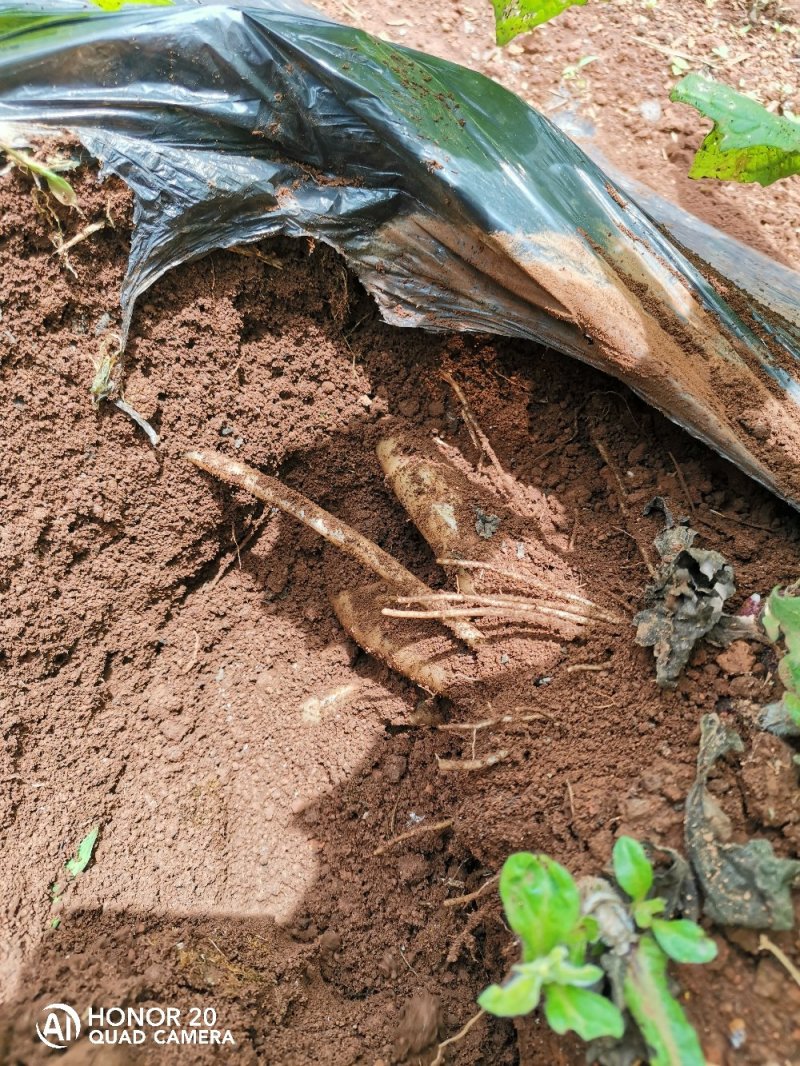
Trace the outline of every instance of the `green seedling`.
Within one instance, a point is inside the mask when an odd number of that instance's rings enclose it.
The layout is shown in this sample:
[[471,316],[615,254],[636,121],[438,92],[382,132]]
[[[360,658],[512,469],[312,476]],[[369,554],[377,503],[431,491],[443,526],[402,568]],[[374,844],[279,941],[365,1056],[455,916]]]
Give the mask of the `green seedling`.
[[620,1038],[624,1030],[623,1018],[618,1006],[589,987],[603,982],[604,973],[598,966],[586,963],[587,945],[598,937],[597,921],[581,914],[580,892],[571,874],[562,866],[546,856],[522,852],[511,855],[505,862],[500,878],[499,889],[508,922],[521,941],[522,961],[512,967],[510,976],[503,985],[490,985],[478,999],[479,1006],[496,1016],[511,1017],[532,1013],[543,997],[545,1017],[552,1028],[560,1034],[572,1029],[585,1040],[608,1036]]
[[[627,1020],[636,1025],[650,1050],[652,1066],[703,1066],[704,1061],[697,1035],[668,987],[667,968],[669,958],[682,963],[710,962],[717,954],[716,944],[694,921],[664,918],[666,900],[653,896],[654,870],[641,844],[629,837],[620,837],[613,851],[614,876],[627,901],[609,884],[597,878],[588,879],[592,891],[583,893],[568,871],[547,856],[518,852],[507,859],[500,876],[500,894],[509,924],[521,941],[521,959],[503,985],[490,985],[477,1000],[485,1011],[503,1017],[525,1015],[536,1009],[543,998],[545,1019],[558,1034],[571,1030],[587,1041],[604,1037],[622,1040]],[[595,964],[608,957],[608,967]]]
[[762,623],[769,639],[774,643],[783,640],[785,651],[778,665],[778,676],[786,690],[781,700],[768,708],[800,730],[800,598],[793,587],[784,591],[775,588],[768,597]]
[[[100,826],[95,826],[79,843],[74,856],[65,863],[64,870],[66,879],[62,882],[56,881],[50,886],[51,906],[59,906],[62,902],[62,895],[70,881],[74,879],[84,872],[92,859],[100,830]],[[55,916],[50,923],[51,928],[55,929],[59,927],[61,920],[59,916]]]
[[31,173],[38,186],[43,180],[51,194],[58,202],[67,207],[72,208],[78,208],[78,198],[70,183],[57,172],[59,170],[72,169],[74,164],[67,160],[51,160],[48,165],[38,161],[28,153],[15,148],[6,142],[0,141],[0,151],[12,162],[18,167]]
[[562,72],[562,80],[572,80],[576,79],[579,73],[583,68],[596,61],[600,57],[593,55],[588,55],[580,58],[576,64],[566,66]]

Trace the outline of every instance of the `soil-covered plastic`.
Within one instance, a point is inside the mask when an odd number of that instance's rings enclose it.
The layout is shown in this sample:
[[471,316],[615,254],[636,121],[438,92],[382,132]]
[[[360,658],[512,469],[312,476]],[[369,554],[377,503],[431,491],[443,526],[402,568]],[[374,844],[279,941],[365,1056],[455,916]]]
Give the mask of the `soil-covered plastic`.
[[391,44],[323,17],[307,6],[284,0],[227,5],[182,2],[109,11],[70,0],[33,3],[0,4],[0,122],[18,134],[33,127],[69,130],[135,193],[136,223],[121,301],[126,338],[137,297],[167,270],[210,252],[280,234],[318,238],[342,252],[391,323],[434,330],[486,332],[533,339],[608,372],[795,506],[800,506],[800,422],[799,415],[800,301],[797,277],[652,197],[641,206],[546,118],[491,80],[460,66]]

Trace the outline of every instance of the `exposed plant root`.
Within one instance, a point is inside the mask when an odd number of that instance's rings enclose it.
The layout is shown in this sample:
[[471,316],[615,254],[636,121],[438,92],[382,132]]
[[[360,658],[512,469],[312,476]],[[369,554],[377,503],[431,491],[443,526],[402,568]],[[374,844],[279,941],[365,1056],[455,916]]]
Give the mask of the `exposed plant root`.
[[110,402],[129,417],[145,434],[153,447],[157,447],[159,443],[160,439],[158,434],[149,422],[142,416],[129,404],[124,400],[120,398],[110,398]]
[[771,953],[784,968],[794,981],[800,988],[800,971],[777,945],[765,935],[761,934],[759,938],[759,950],[765,950]]
[[256,259],[269,265],[277,269],[284,269],[284,263],[277,257],[264,252],[258,249],[241,246],[232,246],[228,250],[233,253],[242,257]]
[[470,732],[474,733],[502,725],[508,725],[535,721],[550,720],[548,716],[536,713],[523,716],[516,716],[509,714],[497,718],[484,720],[474,723],[445,723],[434,726],[438,731]]
[[471,608],[457,608],[423,611],[396,609],[387,607],[381,610],[385,616],[398,618],[437,620],[446,623],[456,619],[479,618],[495,618],[528,623],[544,630],[552,629],[552,623],[536,619],[532,612],[527,612],[519,610],[515,611],[508,608],[481,607]]
[[[356,643],[367,653],[385,662],[391,669],[415,683],[430,694],[441,694],[447,691],[457,677],[452,668],[451,656],[431,655],[430,631],[409,632],[405,626],[398,632],[398,624],[389,625],[379,612],[395,590],[382,582],[372,584],[344,590],[330,595],[332,607],[341,624]],[[454,641],[451,652],[458,652]]]
[[[371,541],[300,493],[285,486],[281,482],[221,453],[209,450],[187,452],[186,458],[198,467],[226,482],[240,488],[301,522],[402,593],[430,594],[432,590],[391,556]],[[481,639],[481,632],[467,623],[455,621],[449,625],[454,634],[470,646]]]
[[[593,426],[589,425],[589,435],[592,443],[611,473],[615,484],[617,497],[621,512],[626,522],[630,525],[630,513],[627,501],[627,494],[620,474],[614,462],[605,446],[598,436]],[[645,564],[650,574],[653,579],[656,575],[656,568],[649,552],[641,542],[626,530],[624,530],[634,541]]]
[[407,840],[420,835],[434,832],[443,831],[453,826],[453,819],[446,819],[441,821],[427,825],[421,825],[398,835],[379,847],[373,851],[373,856],[380,856],[396,845]]
[[472,949],[475,945],[472,932],[483,922],[489,911],[498,908],[500,898],[494,897],[486,900],[483,904],[470,914],[464,926],[449,948],[446,961],[449,966],[458,960],[462,948],[469,944]]
[[[508,500],[519,503],[522,497],[519,485],[514,478],[505,471],[490,443],[486,435],[481,428],[471,409],[463,391],[452,375],[442,370],[440,377],[450,386],[460,403],[465,424],[475,447],[481,454],[486,456],[493,470],[495,483],[501,492]],[[524,508],[525,512],[530,517],[529,508]]]
[[496,884],[499,880],[499,873],[493,875],[476,890],[470,893],[456,897],[448,898],[442,905],[446,908],[451,908],[464,906],[474,901],[482,896],[488,888]]
[[682,470],[674,456],[671,452],[668,452],[669,457],[673,464],[680,485],[693,518],[696,516],[696,509],[690,493]]
[[[544,580],[528,573],[524,568],[514,569],[499,566],[491,562],[475,560],[464,560],[453,558],[437,558],[436,562],[443,566],[457,566],[464,569],[477,569],[489,571],[508,578],[513,581],[518,581],[541,589],[553,598],[561,599],[580,604],[599,612],[603,612],[602,608],[592,601],[577,594],[568,592],[548,583]],[[622,623],[622,619],[604,611],[610,619]]]
[[569,611],[544,604],[530,598],[506,594],[496,594],[490,595],[454,593],[443,591],[426,595],[397,597],[396,602],[401,604],[453,602],[469,605],[502,608],[507,605],[515,610],[521,610],[548,615],[567,621],[585,624],[595,620],[605,622],[616,626],[624,624],[624,620],[592,605],[588,614]]
[[55,248],[54,254],[65,257],[71,249],[95,233],[104,229],[110,223],[106,218],[102,220],[88,224],[71,238],[64,243],[59,234],[58,240],[54,240]]
[[508,749],[502,749],[483,758],[474,758],[466,760],[460,760],[442,759],[436,755],[438,768],[441,773],[456,772],[475,772],[490,768],[505,760],[510,753]]
[[443,1052],[445,1048],[462,1040],[469,1032],[472,1028],[485,1014],[484,1010],[480,1010],[453,1036],[443,1041],[438,1044],[436,1057],[432,1061],[430,1066],[441,1066],[444,1062]]

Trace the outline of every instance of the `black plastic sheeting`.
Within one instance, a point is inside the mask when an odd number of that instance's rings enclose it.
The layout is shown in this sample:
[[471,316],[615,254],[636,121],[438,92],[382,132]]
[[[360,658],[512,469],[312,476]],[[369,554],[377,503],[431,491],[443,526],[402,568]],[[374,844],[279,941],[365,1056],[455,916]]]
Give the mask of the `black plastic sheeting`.
[[607,371],[794,505],[800,505],[800,382],[800,291],[798,277],[653,197],[642,208],[548,120],[490,79],[446,61],[396,46],[332,21],[291,0],[229,5],[179,2],[168,6],[128,6],[112,14],[73,0],[21,2],[0,4],[0,122],[68,129],[135,193],[136,213],[129,267],[121,297],[126,337],[136,298],[164,272],[210,251],[280,234],[320,238],[342,252],[391,323],[434,330],[471,330],[533,339]]

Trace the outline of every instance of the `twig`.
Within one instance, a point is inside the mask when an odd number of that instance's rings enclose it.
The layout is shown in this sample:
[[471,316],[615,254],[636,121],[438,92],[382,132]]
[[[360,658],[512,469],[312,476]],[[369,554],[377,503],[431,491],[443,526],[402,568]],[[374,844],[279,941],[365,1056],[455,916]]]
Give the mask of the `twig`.
[[[187,452],[186,458],[199,468],[241,489],[298,520],[401,592],[429,594],[433,591],[380,547],[297,491],[243,463],[233,460],[221,453],[209,450]],[[483,636],[474,626],[460,622],[448,623],[454,634],[471,646]]]
[[714,514],[724,519],[746,527],[761,530],[774,535],[775,530],[765,525],[752,522],[709,508],[710,513]]
[[437,1049],[437,1054],[435,1058],[431,1063],[431,1066],[440,1066],[444,1061],[443,1052],[446,1047],[463,1039],[477,1022],[486,1013],[480,1009],[477,1014],[472,1017],[455,1035],[439,1043]]
[[633,35],[633,39],[660,53],[665,55],[671,58],[676,57],[681,58],[693,64],[698,63],[712,67],[718,66],[717,61],[707,58],[703,58],[659,44],[648,39],[637,35]]
[[800,986],[800,971],[779,947],[765,935],[761,934],[759,940],[759,950],[765,950],[771,953],[786,970],[798,986]]
[[526,502],[520,486],[513,477],[506,472],[471,409],[463,391],[453,376],[445,371],[441,371],[440,376],[452,389],[460,403],[465,424],[476,449],[487,457],[494,471],[498,488],[510,500],[517,501],[518,508],[528,517],[535,517]]
[[441,831],[452,827],[453,823],[453,819],[445,819],[445,820],[427,825],[420,825],[393,838],[373,851],[373,856],[379,856],[399,843],[423,834]]
[[[590,425],[589,430],[590,439],[611,473],[615,483],[621,512],[626,521],[630,522],[630,514],[627,502],[627,494],[620,475],[615,464],[607,450],[595,431],[594,427]],[[650,574],[653,579],[656,575],[656,569],[648,552],[638,539],[628,532],[623,530],[636,544],[640,554]]]
[[439,771],[444,773],[451,772],[474,772],[493,767],[507,758],[509,754],[508,749],[502,749],[481,759],[456,760],[441,759],[437,754],[436,758]]
[[229,570],[235,559],[237,559],[241,570],[241,553],[245,551],[263,531],[268,520],[276,513],[274,509],[268,509],[255,521],[241,543],[237,543],[234,536],[235,551],[231,551],[220,564],[216,574],[207,587],[207,591],[212,591]]
[[668,451],[668,454],[675,468],[676,474],[689,507],[693,518],[696,512],[694,503],[690,494],[682,471],[673,454]]
[[485,891],[499,880],[499,873],[494,875],[486,881],[476,890],[470,893],[456,897],[449,898],[443,902],[443,907],[450,908],[463,906],[479,898]]

